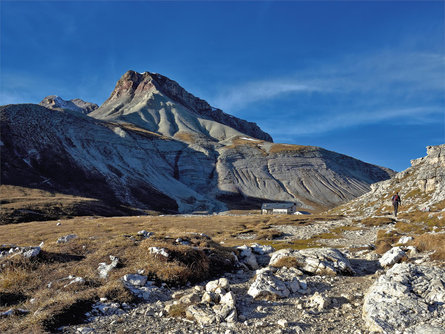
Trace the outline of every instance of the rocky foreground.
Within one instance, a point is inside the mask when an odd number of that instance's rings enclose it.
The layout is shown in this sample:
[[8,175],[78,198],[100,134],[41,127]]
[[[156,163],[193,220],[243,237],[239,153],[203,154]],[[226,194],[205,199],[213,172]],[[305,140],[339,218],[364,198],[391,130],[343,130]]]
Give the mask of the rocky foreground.
[[[132,291],[148,301],[137,306],[101,301],[95,304],[92,311],[88,313],[88,324],[62,328],[65,333],[108,333],[112,332],[147,333],[267,333],[366,333],[373,332],[396,333],[444,333],[445,311],[445,269],[432,266],[426,254],[407,253],[404,257],[408,263],[394,264],[402,259],[389,253],[378,260],[374,253],[367,251],[345,254],[335,249],[310,249],[303,251],[282,250],[268,254],[271,259],[270,265],[255,271],[249,269],[255,267],[253,256],[261,263],[270,248],[255,246],[250,248],[243,247],[246,256],[241,264],[241,269],[234,273],[228,273],[219,279],[184,289],[172,290],[155,286],[142,274],[127,275],[121,279]],[[301,270],[293,267],[275,267],[280,261],[290,263],[295,259]],[[380,263],[386,258],[391,258],[384,269]]]

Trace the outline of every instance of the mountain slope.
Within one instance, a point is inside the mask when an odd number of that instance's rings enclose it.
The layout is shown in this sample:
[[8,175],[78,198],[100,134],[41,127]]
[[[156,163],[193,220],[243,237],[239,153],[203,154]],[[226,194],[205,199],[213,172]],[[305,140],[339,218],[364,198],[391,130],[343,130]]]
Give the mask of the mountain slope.
[[371,191],[361,196],[354,200],[334,209],[337,212],[348,215],[356,215],[360,214],[366,217],[377,215],[384,215],[392,212],[391,196],[398,191],[402,200],[401,213],[412,213],[418,211],[430,211],[433,207],[438,210],[445,209],[445,144],[435,146],[427,146],[427,156],[417,159],[411,161],[411,167],[397,174],[392,178],[388,180],[379,182],[371,185]]
[[220,110],[212,107],[205,101],[198,98],[189,93],[175,82],[159,74],[145,72],[141,74],[133,71],[128,71],[120,79],[111,95],[100,108],[92,112],[88,116],[108,121],[117,121],[135,124],[139,127],[172,137],[176,134],[182,132],[189,132],[204,135],[219,141],[238,135],[245,134],[255,138],[272,141],[271,136],[264,132],[254,123],[248,122],[224,113]]
[[[171,174],[172,168],[167,160],[162,156],[162,152],[172,152],[185,149],[185,145],[179,142],[162,139],[154,134],[125,130],[120,127],[98,121],[78,113],[67,111],[57,111],[34,105],[11,105],[0,108],[1,117],[2,163],[2,183],[34,188],[55,190],[62,193],[101,199],[109,203],[113,202],[138,208],[151,209],[167,212],[186,211],[199,207],[202,200],[203,207],[209,210],[217,209],[211,202],[176,180]],[[193,206],[186,203],[192,202]]]
[[[82,198],[91,198],[121,210],[156,210],[162,212],[192,212],[196,211],[217,212],[233,208],[258,209],[261,203],[271,201],[290,201],[305,209],[327,209],[368,192],[370,184],[390,177],[394,172],[388,169],[365,163],[350,157],[316,147],[280,144],[257,138],[270,137],[255,125],[242,134],[243,127],[252,124],[232,117],[210,107],[207,103],[188,93],[176,83],[159,75],[134,73],[129,71],[118,83],[111,97],[99,108],[88,115],[66,108],[49,109],[42,106],[29,104],[1,106],[1,162],[2,184],[39,189]],[[235,123],[236,128],[217,122],[217,116]]]

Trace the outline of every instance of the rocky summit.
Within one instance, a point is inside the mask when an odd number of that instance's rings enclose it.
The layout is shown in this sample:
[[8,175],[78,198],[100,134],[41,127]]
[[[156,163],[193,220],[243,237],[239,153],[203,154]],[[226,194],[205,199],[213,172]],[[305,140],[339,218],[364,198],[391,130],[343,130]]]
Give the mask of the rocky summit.
[[219,141],[237,135],[244,134],[255,138],[272,141],[272,137],[263,131],[254,123],[243,120],[227,114],[221,110],[210,106],[207,102],[192,95],[183,88],[176,82],[160,74],[145,72],[141,74],[133,71],[128,71],[120,79],[111,95],[98,110],[92,112],[90,116],[99,119],[131,123],[145,129],[172,137],[177,134],[186,133],[203,135]]
[[51,95],[44,98],[39,104],[50,109],[61,110],[69,110],[82,113],[87,114],[93,111],[99,107],[98,105],[90,102],[86,102],[78,98],[67,101],[58,96],[54,95]]
[[[316,147],[272,143],[272,138],[255,124],[230,116],[189,93],[176,82],[158,74],[127,71],[118,82],[110,97],[99,108],[79,100],[66,101],[56,96],[48,96],[38,105],[26,104],[1,106],[2,185],[36,189],[95,200],[88,202],[88,214],[100,214],[109,211],[138,215],[152,209],[161,212],[218,212],[230,209],[258,209],[263,202],[275,201],[296,203],[298,207],[310,210],[331,207],[355,198],[369,191],[371,183],[390,178],[395,173],[389,169],[369,164],[347,156]],[[24,212],[33,219],[47,219],[46,215],[36,218],[35,209],[26,208],[18,210],[15,204],[10,213]],[[76,205],[71,214],[77,215],[80,206]]]

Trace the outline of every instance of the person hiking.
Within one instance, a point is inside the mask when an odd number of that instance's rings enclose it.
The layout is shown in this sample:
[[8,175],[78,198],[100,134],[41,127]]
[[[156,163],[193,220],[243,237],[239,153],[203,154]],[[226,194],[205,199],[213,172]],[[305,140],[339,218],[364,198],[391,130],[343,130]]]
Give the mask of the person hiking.
[[401,206],[401,199],[397,191],[396,194],[392,196],[392,202],[394,209],[394,216],[397,217],[398,207],[400,204]]

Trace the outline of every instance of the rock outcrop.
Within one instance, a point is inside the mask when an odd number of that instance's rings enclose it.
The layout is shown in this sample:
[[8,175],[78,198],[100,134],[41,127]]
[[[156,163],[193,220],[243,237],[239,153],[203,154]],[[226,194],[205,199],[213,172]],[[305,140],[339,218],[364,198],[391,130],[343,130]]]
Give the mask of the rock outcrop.
[[353,275],[355,272],[346,256],[340,251],[334,248],[313,248],[309,249],[298,250],[286,249],[282,249],[272,253],[269,265],[275,267],[287,266],[291,265],[307,273],[322,275],[333,275],[333,276],[342,274],[347,275]]
[[371,286],[364,299],[363,315],[369,330],[386,333],[394,333],[398,332],[409,333],[429,333],[421,329],[427,325],[431,333],[442,333],[445,316],[445,271],[440,268],[412,265],[414,264],[397,264],[383,275]]
[[50,109],[59,110],[68,110],[82,113],[83,114],[87,114],[93,111],[99,107],[98,105],[90,102],[86,102],[78,98],[67,101],[58,96],[54,95],[51,95],[44,98],[39,104],[40,105]]
[[371,191],[344,205],[335,210],[347,215],[356,215],[369,216],[381,214],[387,212],[391,205],[391,197],[398,190],[402,200],[402,208],[404,212],[419,211],[429,211],[431,207],[440,202],[445,200],[445,144],[435,146],[427,146],[427,156],[410,161],[412,166],[405,170],[396,174],[393,178],[383,181],[371,185]]

